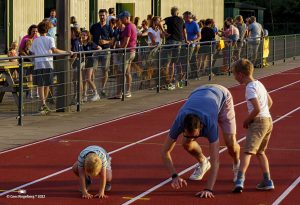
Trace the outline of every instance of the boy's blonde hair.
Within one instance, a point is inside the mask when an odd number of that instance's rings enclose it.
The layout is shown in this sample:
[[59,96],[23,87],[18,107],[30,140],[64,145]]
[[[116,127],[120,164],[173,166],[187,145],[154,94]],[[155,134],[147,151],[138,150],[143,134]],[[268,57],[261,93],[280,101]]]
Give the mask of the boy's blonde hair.
[[84,164],[85,171],[88,175],[93,176],[98,176],[101,171],[102,167],[102,161],[96,153],[89,153],[85,159]]
[[232,68],[234,72],[238,73],[242,73],[247,76],[251,76],[253,74],[254,68],[253,64],[247,59],[241,59],[237,60],[237,61],[233,63]]

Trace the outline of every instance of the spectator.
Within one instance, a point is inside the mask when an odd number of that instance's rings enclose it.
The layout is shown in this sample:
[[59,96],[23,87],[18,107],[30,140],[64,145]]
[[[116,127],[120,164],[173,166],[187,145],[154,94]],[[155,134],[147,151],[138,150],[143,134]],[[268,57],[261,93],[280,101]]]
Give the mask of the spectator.
[[192,14],[190,11],[186,11],[183,15],[185,21],[185,25],[187,34],[187,40],[190,45],[189,46],[189,57],[191,73],[192,77],[194,77],[198,78],[198,74],[197,69],[196,59],[198,59],[198,53],[200,46],[200,44],[195,44],[200,41],[201,37],[201,32],[198,24],[192,18]]
[[[52,76],[53,68],[53,57],[39,57],[34,59],[34,82],[38,87],[38,92],[40,97],[41,103],[41,107],[39,110],[43,114],[47,114],[50,110],[46,104],[46,100],[48,96],[49,92],[49,86],[51,86],[53,80]],[[60,50],[55,47],[54,39],[48,36],[46,36],[48,32],[49,28],[47,22],[42,22],[38,24],[38,31],[41,36],[34,40],[30,50],[34,55],[48,55],[52,53],[69,53],[66,51]]]
[[19,52],[22,52],[20,53],[24,52],[26,46],[25,43],[28,39],[32,40],[32,41],[38,37],[38,30],[37,25],[34,24],[32,25],[28,28],[27,35],[24,36],[21,41],[19,48]]
[[[135,57],[135,50],[137,43],[137,37],[136,26],[132,23],[130,21],[130,13],[127,11],[123,11],[125,12],[120,13],[118,17],[125,26],[124,30],[121,34],[121,45],[118,47],[126,49],[125,56],[126,61],[124,66],[125,68],[124,72],[126,73],[126,82],[128,86],[127,92],[124,91],[125,97],[131,97],[132,76],[131,75],[131,64]],[[121,94],[120,89],[119,87],[118,91],[120,95]],[[118,71],[122,73],[122,69]]]
[[[92,78],[92,74],[94,73],[95,67],[95,61],[92,53],[85,53],[85,67],[83,70],[83,80],[84,78],[83,85],[83,101],[86,102],[87,100],[87,83],[92,89],[94,94],[92,98],[91,97],[91,101],[96,101],[100,99],[99,95],[98,95],[95,83]],[[92,37],[89,31],[85,30],[83,30],[81,34],[81,40],[84,52],[85,51],[90,51],[97,50],[101,49],[101,47],[93,42],[92,39]]]
[[[167,53],[166,74],[166,81],[168,90],[174,90],[175,86],[172,81],[173,81],[175,68],[175,64],[179,63],[179,59],[181,48],[181,46],[184,41],[187,42],[187,40],[185,26],[183,19],[178,16],[179,14],[179,9],[176,7],[172,7],[171,10],[171,16],[166,18],[165,19],[161,21],[161,28],[164,32],[167,37],[166,42],[166,44],[172,45],[176,44],[178,45],[170,47],[168,48],[172,50],[168,52]],[[163,27],[164,23],[167,27],[167,31],[165,32]],[[169,74],[169,70],[170,64],[172,68],[171,70],[171,74]]]
[[[241,56],[243,49],[245,38],[247,35],[247,27],[243,20],[243,16],[239,15],[237,17],[236,15],[235,21],[237,29],[238,27],[239,33],[239,38],[237,42],[237,51],[236,56],[237,54],[237,59],[240,59],[241,57]],[[242,56],[244,56],[243,54]]]
[[57,25],[56,10],[57,9],[51,9],[50,14],[49,20],[50,20],[55,28]]
[[255,16],[251,16],[250,18],[248,30],[249,32],[248,42],[249,48],[249,54],[250,54],[249,58],[254,66],[255,67],[259,67],[259,63],[257,61],[258,53],[259,45],[260,47],[261,38],[264,37],[264,32],[262,26],[262,25],[257,22],[256,23],[256,18]]
[[107,25],[109,25],[111,19],[116,19],[115,10],[114,8],[109,8],[108,11],[107,21]]
[[71,28],[72,27],[74,27],[79,29],[80,27],[80,25],[79,25],[75,16],[71,16],[70,19]]
[[100,9],[99,11],[99,15],[100,21],[97,23],[92,25],[91,28],[90,32],[92,36],[93,40],[94,43],[100,46],[103,51],[100,54],[99,60],[100,72],[102,72],[102,81],[101,92],[100,92],[103,97],[107,96],[106,95],[105,89],[108,78],[109,68],[110,70],[110,60],[111,54],[109,50],[112,42],[113,32],[113,31],[110,26],[106,24],[107,16],[107,10],[105,9]]
[[[12,42],[12,43],[9,49],[8,56],[9,57],[16,57],[18,56],[18,52],[17,47],[18,49],[18,43],[16,42]],[[10,59],[9,61],[13,62],[14,60],[16,63],[17,59]]]
[[156,17],[153,17],[150,23],[147,34],[148,34],[148,44],[149,46],[153,46],[158,45],[162,43],[162,39],[161,38],[162,32],[159,26],[161,17],[158,16],[154,16]]

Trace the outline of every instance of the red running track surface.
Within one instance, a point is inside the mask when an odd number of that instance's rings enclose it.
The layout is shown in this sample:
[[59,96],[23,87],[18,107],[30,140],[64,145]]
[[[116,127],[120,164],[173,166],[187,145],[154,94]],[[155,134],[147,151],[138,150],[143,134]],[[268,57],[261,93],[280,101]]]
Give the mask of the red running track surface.
[[[168,172],[161,162],[160,151],[173,120],[183,102],[179,102],[170,105],[109,123],[49,140],[44,142],[0,154],[1,171],[0,180],[0,189],[7,190],[20,186],[70,167],[75,161],[79,152],[88,145],[96,144],[102,146],[110,152],[129,144],[161,132],[163,133],[141,143],[116,152],[112,153],[113,178],[112,191],[108,194],[109,198],[104,200],[94,199],[88,201],[81,199],[81,195],[78,190],[78,179],[68,170],[62,173],[25,187],[27,194],[20,196],[36,197],[36,199],[11,199],[11,197],[20,197],[18,193],[12,192],[0,198],[0,204],[84,204],[88,203],[95,204],[121,204],[151,188],[164,181],[169,177]],[[300,109],[287,117],[283,118],[274,124],[274,129],[267,153],[270,161],[271,173],[275,183],[276,189],[270,192],[260,192],[255,190],[255,185],[261,180],[261,172],[254,156],[247,173],[244,194],[237,195],[230,193],[233,186],[232,180],[231,161],[226,151],[220,154],[221,164],[218,179],[215,186],[216,199],[211,200],[192,197],[196,192],[204,188],[206,180],[194,182],[188,181],[188,187],[177,191],[172,190],[169,183],[155,190],[134,203],[141,204],[194,204],[198,203],[213,204],[271,204],[288,188],[291,183],[299,177],[300,170],[298,156],[299,151],[298,132],[298,126],[300,119]],[[300,77],[300,68],[261,79],[268,91],[274,90],[271,94],[274,102],[271,112],[275,120],[300,106]],[[195,160],[190,156],[178,145],[172,154],[177,171],[183,170],[195,164]],[[241,139],[246,132],[242,127],[242,123],[247,113],[246,104],[244,103],[235,107],[237,116],[238,130],[237,138]],[[238,86],[230,89],[233,95],[235,103],[244,102],[244,86]],[[284,199],[282,204],[299,201],[299,189],[293,191]],[[198,142],[203,146],[203,151],[207,153],[207,140],[202,139]],[[94,179],[94,183],[91,192],[96,194],[98,187],[98,180]],[[192,171],[183,175],[186,179]],[[289,84],[289,86],[276,90]],[[224,146],[222,139],[220,144]]]

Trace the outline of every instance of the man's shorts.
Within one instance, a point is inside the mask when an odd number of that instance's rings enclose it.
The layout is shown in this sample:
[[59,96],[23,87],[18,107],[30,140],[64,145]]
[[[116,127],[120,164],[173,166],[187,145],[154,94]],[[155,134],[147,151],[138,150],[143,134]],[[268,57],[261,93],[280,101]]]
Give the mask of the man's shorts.
[[263,153],[266,149],[270,138],[273,127],[272,118],[270,117],[256,117],[253,122],[249,125],[247,132],[245,148],[245,153],[255,154],[259,153],[259,154]]
[[33,71],[33,81],[34,85],[36,85],[40,87],[43,86],[49,86],[53,84],[53,69],[51,68],[44,68],[42,69],[38,69]]
[[223,133],[228,134],[236,134],[236,124],[234,107],[233,100],[232,96],[228,89],[222,86],[218,85],[219,88],[225,93],[226,99],[219,113],[218,120],[219,124],[222,129]]
[[[125,54],[126,55],[125,58],[125,73],[129,67],[134,59],[136,54],[135,52],[129,52]],[[124,67],[124,59],[122,59],[123,61],[120,61],[119,65],[118,66],[119,72],[123,72]],[[122,56],[124,58],[124,55],[122,55],[117,57],[121,57]],[[119,60],[121,60],[120,58]]]
[[108,72],[110,70],[110,66],[111,52],[108,50],[102,50],[101,52],[96,55],[99,55],[99,61],[98,66],[103,70]]

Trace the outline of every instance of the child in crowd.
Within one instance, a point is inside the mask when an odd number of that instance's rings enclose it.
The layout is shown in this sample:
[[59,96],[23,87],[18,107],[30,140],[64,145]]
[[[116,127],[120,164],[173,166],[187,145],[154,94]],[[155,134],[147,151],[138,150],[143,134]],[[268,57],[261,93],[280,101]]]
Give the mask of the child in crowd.
[[[79,154],[77,162],[74,163],[72,169],[75,175],[79,177],[80,187],[82,194],[82,198],[90,199],[94,197],[101,198],[106,198],[105,192],[107,192],[111,190],[112,171],[111,166],[111,158],[106,151],[102,148],[94,145],[95,146],[90,146],[81,151],[81,153]],[[89,187],[91,184],[91,177],[95,177],[100,175],[100,186],[98,194],[92,196],[88,191]]]
[[[18,56],[18,52],[17,47],[18,49],[18,43],[16,42],[12,42],[10,49],[9,47],[8,57],[16,57]],[[9,61],[13,62],[17,61],[17,59],[10,59]]]
[[264,86],[261,82],[253,78],[253,74],[254,66],[249,60],[245,59],[240,59],[233,64],[233,73],[236,80],[241,84],[246,84],[246,97],[248,110],[249,114],[243,123],[243,127],[247,129],[246,142],[245,147],[244,154],[235,184],[234,193],[241,193],[244,187],[245,175],[247,169],[250,163],[251,155],[256,155],[260,163],[261,168],[263,171],[263,180],[256,187],[257,189],[262,190],[270,190],[274,189],[274,185],[272,179],[271,181],[268,159],[265,152],[268,142],[270,138],[273,126],[272,119],[269,110],[273,103],[271,98]]

